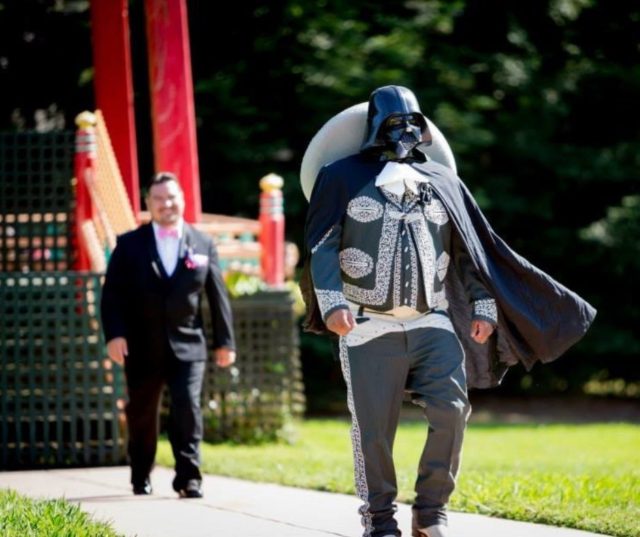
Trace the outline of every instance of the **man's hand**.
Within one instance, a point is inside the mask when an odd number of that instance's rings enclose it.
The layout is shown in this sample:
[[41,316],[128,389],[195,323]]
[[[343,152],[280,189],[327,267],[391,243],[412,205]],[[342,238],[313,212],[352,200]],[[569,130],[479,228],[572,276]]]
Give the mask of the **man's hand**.
[[488,339],[494,330],[493,324],[483,320],[472,320],[471,325],[471,337],[476,343],[484,344]]
[[128,355],[128,347],[126,339],[123,337],[117,337],[108,341],[107,346],[107,353],[110,358],[119,365],[123,365],[125,357]]
[[338,309],[329,315],[326,321],[326,325],[329,330],[341,336],[346,336],[356,325],[355,320],[350,310],[346,309]]
[[225,347],[222,347],[214,350],[214,354],[216,365],[220,367],[225,368],[231,365],[235,362],[236,358],[236,353],[235,351]]

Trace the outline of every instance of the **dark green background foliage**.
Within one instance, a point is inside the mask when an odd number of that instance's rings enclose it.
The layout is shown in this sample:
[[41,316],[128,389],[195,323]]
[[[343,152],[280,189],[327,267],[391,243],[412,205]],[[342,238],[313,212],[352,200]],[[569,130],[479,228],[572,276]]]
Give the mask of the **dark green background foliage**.
[[[516,370],[507,377],[504,390],[547,391],[579,390],[587,380],[622,378],[628,383],[640,382],[640,340],[637,335],[640,308],[631,298],[638,297],[640,258],[639,130],[636,117],[640,90],[640,5],[632,1],[572,0],[524,2],[488,0],[377,2],[358,0],[228,2],[223,18],[219,3],[203,0],[188,1],[204,210],[253,217],[257,216],[258,178],[272,171],[284,176],[288,239],[300,245],[306,204],[298,185],[298,169],[307,143],[324,122],[346,107],[365,101],[374,88],[391,82],[413,88],[425,112],[447,136],[456,155],[460,175],[471,188],[496,230],[520,253],[592,302],[600,312],[589,335],[561,360],[528,373]],[[32,128],[35,109],[49,109],[49,116],[62,115],[70,128],[76,113],[93,106],[88,2],[67,0],[0,0],[0,129]],[[142,0],[130,3],[141,178],[151,174],[151,148]],[[307,386],[311,395],[327,393],[329,385],[340,383],[336,367],[327,354],[328,345],[313,337],[303,338]]]

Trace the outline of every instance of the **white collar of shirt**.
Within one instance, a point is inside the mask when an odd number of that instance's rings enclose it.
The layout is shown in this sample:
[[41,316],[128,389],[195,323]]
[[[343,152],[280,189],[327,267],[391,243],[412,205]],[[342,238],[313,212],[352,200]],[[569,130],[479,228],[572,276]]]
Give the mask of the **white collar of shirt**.
[[414,194],[418,195],[418,188],[417,183],[424,182],[429,182],[428,177],[422,174],[406,163],[394,162],[388,162],[376,178],[375,187],[381,187],[401,198],[404,194],[406,189],[411,190]]
[[[182,238],[184,225],[184,220],[180,219],[175,226],[171,226],[171,229],[176,229],[178,234],[178,240]],[[164,238],[159,240],[159,231],[162,227],[156,222],[152,220],[152,226],[154,231],[154,235],[157,241],[160,240],[164,240]],[[169,238],[173,239],[172,237]]]
[[170,276],[174,272],[178,262],[179,248],[180,241],[183,235],[184,229],[184,221],[180,220],[173,228],[177,230],[178,237],[159,237],[159,231],[161,227],[156,222],[152,222],[157,250],[161,261],[165,270],[166,274]]

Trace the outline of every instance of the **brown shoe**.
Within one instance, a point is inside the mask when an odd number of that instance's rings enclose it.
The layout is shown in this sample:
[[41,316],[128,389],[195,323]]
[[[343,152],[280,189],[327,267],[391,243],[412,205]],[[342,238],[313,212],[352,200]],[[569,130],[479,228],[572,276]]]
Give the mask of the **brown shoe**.
[[449,537],[448,527],[443,525],[433,525],[426,528],[419,529],[419,533],[425,537]]

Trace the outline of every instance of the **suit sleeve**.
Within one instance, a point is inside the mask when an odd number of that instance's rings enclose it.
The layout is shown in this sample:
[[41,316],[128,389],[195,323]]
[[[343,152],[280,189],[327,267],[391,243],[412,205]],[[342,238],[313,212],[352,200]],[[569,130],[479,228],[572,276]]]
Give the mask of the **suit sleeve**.
[[307,218],[305,238],[306,246],[310,256],[310,268],[313,286],[320,312],[324,322],[335,311],[339,309],[347,309],[348,305],[343,293],[343,286],[339,261],[339,250],[341,242],[342,228],[342,218],[336,218],[335,208],[339,201],[344,195],[340,188],[338,179],[328,176],[324,169],[320,173],[310,200],[310,204]]
[[110,258],[102,289],[101,308],[102,326],[106,342],[118,337],[126,337],[126,332],[125,313],[127,309],[126,299],[129,295],[127,281],[127,265],[125,247],[118,238],[118,242]]
[[214,241],[210,241],[209,250],[209,264],[208,271],[205,283],[205,291],[209,304],[211,315],[213,330],[213,349],[224,347],[235,350],[235,341],[233,329],[233,321],[231,308],[227,291],[222,275],[219,263],[217,251],[213,242]]
[[463,242],[455,231],[452,235],[452,255],[456,269],[465,288],[466,293],[470,300],[473,308],[472,315],[472,320],[484,320],[495,326],[497,325],[497,309],[495,300],[491,295],[482,282],[470,256]]

